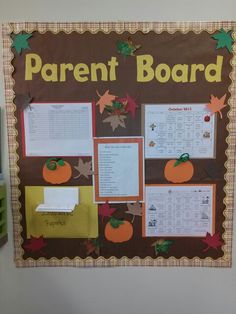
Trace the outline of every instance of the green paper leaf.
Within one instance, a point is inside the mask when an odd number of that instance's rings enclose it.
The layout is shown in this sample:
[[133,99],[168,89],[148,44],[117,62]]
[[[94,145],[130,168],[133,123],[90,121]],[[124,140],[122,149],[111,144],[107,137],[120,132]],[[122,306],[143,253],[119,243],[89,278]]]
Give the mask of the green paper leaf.
[[119,53],[125,56],[134,56],[134,52],[142,46],[138,45],[134,45],[130,39],[126,40],[128,41],[118,41],[116,45],[118,53]]
[[117,228],[121,225],[125,223],[124,222],[123,220],[119,220],[113,217],[112,217],[109,222],[110,222],[110,223],[113,228]]
[[57,162],[58,165],[63,166],[65,165],[65,162],[61,159],[60,158]]
[[211,36],[216,40],[217,40],[217,44],[216,49],[223,48],[227,48],[227,50],[231,53],[233,49],[232,46],[232,45],[234,42],[234,41],[231,35],[232,33],[232,31],[229,31],[227,32],[222,28],[219,32]]
[[172,245],[173,241],[161,239],[159,240],[158,240],[151,245],[155,247],[155,254],[158,255],[160,253],[168,253],[171,245]]
[[32,34],[17,34],[13,36],[13,40],[12,47],[14,47],[17,53],[17,54],[21,54],[22,51],[26,49],[30,49],[28,42],[28,39],[32,37]]

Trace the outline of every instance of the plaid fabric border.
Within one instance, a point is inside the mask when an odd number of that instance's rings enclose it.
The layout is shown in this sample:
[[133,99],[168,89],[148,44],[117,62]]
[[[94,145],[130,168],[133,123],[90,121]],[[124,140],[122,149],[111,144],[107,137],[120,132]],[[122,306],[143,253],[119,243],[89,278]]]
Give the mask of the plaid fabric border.
[[113,31],[120,33],[127,31],[131,33],[138,31],[146,32],[153,31],[160,33],[165,30],[171,33],[178,31],[185,33],[189,31],[193,31],[197,33],[204,31],[211,33],[221,28],[228,30],[233,30],[233,37],[236,42],[236,22],[225,21],[221,22],[100,22],[72,23],[47,23],[27,22],[3,24],[2,28],[3,34],[3,61],[4,67],[5,91],[8,135],[9,157],[12,207],[14,231],[14,252],[16,267],[54,266],[96,267],[115,266],[196,266],[219,267],[230,267],[232,256],[232,238],[234,195],[234,178],[235,164],[236,142],[236,45],[234,45],[232,62],[233,70],[231,74],[232,83],[229,89],[231,96],[229,103],[231,109],[228,114],[230,121],[227,127],[229,132],[227,140],[228,146],[226,153],[228,159],[225,165],[227,172],[225,176],[226,182],[225,190],[226,196],[224,200],[226,207],[224,212],[225,218],[224,226],[225,230],[223,237],[225,243],[223,247],[224,256],[216,260],[209,258],[201,259],[197,257],[190,259],[183,257],[179,259],[172,257],[165,259],[161,257],[154,258],[148,257],[143,259],[136,257],[130,259],[126,257],[119,259],[112,257],[108,259],[101,257],[94,259],[90,257],[83,259],[77,257],[73,259],[65,258],[61,259],[53,258],[49,260],[42,258],[35,260],[31,259],[23,260],[22,256],[23,252],[21,246],[22,242],[21,233],[22,229],[20,223],[21,219],[19,198],[20,192],[18,188],[19,181],[17,161],[19,157],[16,153],[17,144],[16,139],[17,131],[15,127],[16,119],[14,115],[15,107],[13,103],[14,94],[13,89],[14,81],[12,77],[13,67],[11,64],[13,57],[11,50],[11,40],[10,36],[11,32],[18,33],[22,31],[30,32],[35,31],[42,33],[49,31],[56,33],[60,31],[67,33],[74,31],[81,33],[88,31],[95,33],[102,31],[106,33]]

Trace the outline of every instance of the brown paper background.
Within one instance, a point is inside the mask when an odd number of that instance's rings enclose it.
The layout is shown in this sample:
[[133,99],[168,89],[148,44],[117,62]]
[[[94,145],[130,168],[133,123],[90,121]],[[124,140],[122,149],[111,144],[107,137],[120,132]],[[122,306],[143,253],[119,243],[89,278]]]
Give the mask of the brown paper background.
[[[15,56],[12,62],[14,69],[12,76],[15,83],[13,88],[15,93],[30,93],[36,102],[77,101],[97,101],[96,89],[101,93],[108,89],[114,94],[123,97],[128,93],[137,99],[139,106],[135,119],[130,118],[126,120],[126,129],[120,128],[113,132],[109,124],[103,124],[97,107],[96,112],[96,136],[128,136],[141,135],[141,103],[207,103],[211,94],[220,97],[227,92],[227,101],[231,96],[228,90],[231,83],[230,73],[232,72],[232,56],[224,49],[215,50],[216,41],[210,37],[209,32],[203,31],[198,34],[192,31],[185,33],[178,31],[172,34],[166,31],[159,34],[153,31],[145,33],[139,31],[131,35],[135,43],[143,45],[137,54],[151,54],[154,59],[154,64],[163,62],[172,66],[177,63],[202,63],[206,65],[215,61],[217,55],[222,55],[224,59],[221,83],[208,83],[199,77],[196,83],[182,83],[169,82],[164,84],[158,83],[155,79],[147,83],[136,83],[136,61],[134,57],[125,58],[116,53],[116,41],[130,36],[129,31],[119,34],[115,32],[105,33],[100,31],[95,34],[74,32],[67,34],[62,32],[55,34],[48,32],[41,34],[35,31],[30,41],[31,51],[24,51],[21,56]],[[39,253],[30,254],[21,252],[19,266],[39,265],[31,260],[42,260],[44,265],[54,265],[50,258],[79,260],[79,265],[123,265],[119,261],[126,256],[131,262],[125,260],[124,265],[145,265],[144,258],[151,257],[147,265],[162,264],[170,265],[185,264],[180,262],[168,262],[169,260],[185,258],[187,265],[198,265],[201,260],[211,261],[210,265],[222,266],[225,257],[224,250],[213,250],[203,253],[205,247],[200,238],[167,238],[174,241],[169,253],[156,258],[152,244],[158,238],[141,238],[141,217],[135,217],[134,224],[134,237],[128,242],[114,245],[103,238],[105,224],[108,219],[99,222],[99,232],[103,244],[100,254],[106,259],[94,260],[98,257],[94,255],[86,259],[84,240],[76,239],[47,239],[47,245],[44,249],[45,256],[42,258]],[[29,52],[38,53],[45,63],[56,63],[69,62],[73,64],[81,62],[105,62],[112,56],[116,56],[119,63],[117,70],[117,80],[113,82],[93,82],[79,83],[69,74],[66,83],[50,83],[42,81],[39,75],[30,82],[24,82],[24,55]],[[227,126],[229,119],[227,115],[231,107],[224,108],[222,121],[217,114],[217,148],[215,160],[205,159],[194,159],[195,175],[189,183],[216,183],[216,230],[223,236],[225,229],[223,225],[225,220],[223,212],[227,209],[224,201],[226,194],[224,190],[226,169],[224,165],[227,160],[225,152],[228,147],[226,140],[228,135]],[[16,152],[19,157],[18,163],[19,171],[18,175],[21,194],[19,199],[21,219],[20,224],[22,228],[17,237],[21,236],[21,244],[26,240],[24,205],[24,185],[49,185],[41,178],[42,166],[47,158],[31,158],[22,156],[20,117],[21,112],[20,108],[16,108],[15,116],[17,120],[15,127],[19,133],[15,140],[20,144]],[[163,176],[163,171],[166,160],[145,160],[145,183],[168,183]],[[125,214],[126,205],[119,203],[115,217],[132,221],[132,216]],[[91,185],[93,181],[81,178],[78,180],[71,179],[64,185]],[[74,166],[79,158],[64,158]],[[71,265],[58,261],[59,265]]]

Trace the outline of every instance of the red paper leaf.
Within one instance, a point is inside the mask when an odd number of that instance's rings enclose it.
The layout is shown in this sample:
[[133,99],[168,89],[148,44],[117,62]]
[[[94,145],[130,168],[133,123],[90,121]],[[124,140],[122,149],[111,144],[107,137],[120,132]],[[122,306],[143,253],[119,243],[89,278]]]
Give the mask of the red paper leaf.
[[126,111],[129,112],[130,112],[132,117],[135,118],[136,110],[138,106],[137,105],[135,99],[134,99],[127,94],[126,93],[126,98],[127,102]]
[[219,112],[220,116],[221,120],[222,119],[222,115],[221,110],[225,107],[227,106],[224,103],[226,98],[226,94],[224,95],[220,98],[216,97],[212,95],[211,94],[211,98],[210,103],[207,104],[207,107],[212,113],[213,114],[217,112]]
[[111,217],[111,216],[116,209],[114,208],[110,208],[108,201],[105,201],[107,202],[99,206],[98,213],[101,217],[102,215],[102,218],[107,217]]
[[202,241],[202,242],[207,244],[208,246],[203,251],[205,252],[209,250],[211,248],[215,249],[216,250],[222,246],[223,244],[223,243],[220,239],[220,234],[218,233],[213,234],[215,235],[211,235],[211,234],[207,232],[206,236]]
[[27,251],[31,252],[35,252],[39,251],[47,245],[45,241],[44,240],[43,236],[37,237],[39,238],[32,236],[31,237],[29,241],[28,239],[28,243],[24,245],[24,249]]

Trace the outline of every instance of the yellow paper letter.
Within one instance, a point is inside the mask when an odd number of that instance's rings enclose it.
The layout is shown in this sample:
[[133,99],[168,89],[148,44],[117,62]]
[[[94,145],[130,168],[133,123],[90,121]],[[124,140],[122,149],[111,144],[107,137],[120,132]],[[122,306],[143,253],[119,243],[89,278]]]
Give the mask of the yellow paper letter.
[[33,78],[33,73],[39,73],[41,69],[42,65],[42,61],[40,57],[36,54],[26,54],[25,67],[25,80],[32,80]]
[[48,82],[56,82],[58,81],[57,74],[57,64],[46,64],[42,67],[41,74],[43,79]]
[[73,69],[73,65],[70,63],[67,64],[63,63],[60,66],[60,82],[62,82],[66,81],[66,70],[72,71]]
[[83,77],[83,75],[88,75],[89,73],[89,69],[87,65],[83,63],[79,63],[75,66],[74,71],[74,76],[76,80],[80,82],[84,82],[88,81],[88,77],[87,76]]
[[197,71],[204,71],[205,67],[203,64],[192,64],[191,67],[190,83],[191,82],[196,82],[197,78],[196,80],[196,75]]
[[172,70],[172,79],[176,82],[181,82],[183,83],[188,82],[188,65],[186,64],[175,64]]
[[109,74],[110,80],[111,81],[117,80],[116,79],[116,70],[115,68],[120,64],[117,62],[117,58],[115,57],[111,57],[111,59],[112,60],[108,61],[108,65],[110,68]]
[[[170,67],[166,64],[164,63],[159,64],[156,68],[155,73],[156,78],[160,83],[164,83],[168,81],[169,80],[171,75],[171,71]],[[164,75],[162,74],[164,71]]]
[[205,70],[205,77],[208,82],[221,82],[221,75],[223,60],[223,56],[217,56],[217,59],[216,64],[212,63],[207,66]]
[[92,63],[91,66],[91,81],[98,81],[97,74],[97,72],[98,68],[101,72],[101,80],[103,81],[107,81],[108,79],[108,73],[106,65],[103,63]]
[[[137,82],[148,82],[154,79],[154,71],[151,66],[152,66],[153,62],[153,57],[150,55],[140,55],[136,57],[137,65]],[[146,73],[146,75],[143,74]]]

